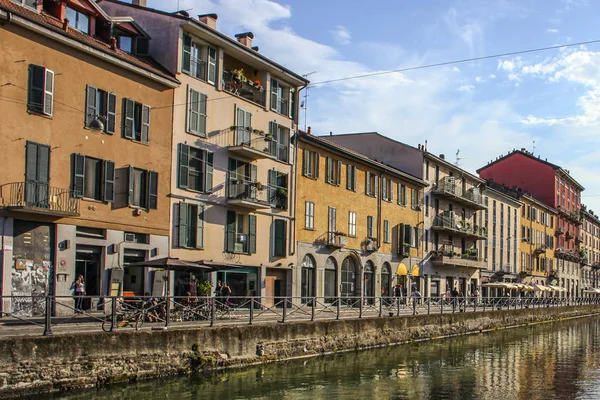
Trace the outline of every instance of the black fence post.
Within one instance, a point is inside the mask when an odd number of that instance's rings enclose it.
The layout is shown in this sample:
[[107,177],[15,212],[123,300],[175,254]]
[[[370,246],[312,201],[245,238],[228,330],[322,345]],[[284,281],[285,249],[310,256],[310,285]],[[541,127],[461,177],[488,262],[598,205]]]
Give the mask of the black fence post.
[[210,325],[211,327],[214,326],[216,318],[216,296],[215,298],[214,296],[210,298]]
[[397,297],[396,301],[397,305],[397,316],[399,316],[400,312],[400,303],[402,300],[402,298],[401,297]]
[[283,309],[282,318],[282,323],[285,323],[287,314],[287,297],[284,297]]
[[383,297],[379,297],[379,317],[382,317],[383,309]]
[[51,319],[52,309],[52,296],[48,295],[47,295],[45,299],[45,326],[43,335],[48,336],[52,335]]
[[413,301],[413,315],[416,315],[417,311],[416,312],[417,299],[413,297],[412,299]]
[[431,302],[432,297],[428,297],[427,306],[427,312],[428,316],[430,314],[430,310]]
[[112,296],[111,311],[111,319],[110,332],[112,332],[115,330],[117,322],[116,323],[117,303],[117,297]]
[[336,303],[336,320],[338,320],[340,319],[341,307],[341,299],[338,295]]
[[360,298],[359,299],[359,319],[362,318],[363,310],[363,306],[364,298],[362,297]]
[[311,310],[311,321],[314,321],[315,319],[315,315],[316,301],[316,297],[313,297],[312,301]]
[[[165,327],[166,329],[169,325],[170,315],[170,300],[169,296],[167,296],[165,297],[166,301],[166,305],[165,320]],[[170,285],[170,282],[169,283]]]
[[254,309],[255,299],[253,295],[251,298],[251,300],[249,314],[249,325],[251,325],[253,324],[254,314]]

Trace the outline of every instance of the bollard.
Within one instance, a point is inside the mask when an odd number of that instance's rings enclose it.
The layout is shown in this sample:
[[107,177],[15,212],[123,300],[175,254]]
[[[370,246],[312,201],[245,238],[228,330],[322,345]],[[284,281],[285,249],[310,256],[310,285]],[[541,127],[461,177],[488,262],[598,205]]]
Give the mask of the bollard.
[[216,306],[216,299],[215,297],[211,297],[210,310],[210,325],[211,327],[214,326],[215,322]]
[[117,305],[117,299],[116,297],[112,297],[111,312],[111,321],[110,332],[113,332],[115,329],[117,325],[116,321]]
[[254,305],[255,301],[254,297],[251,297],[251,301],[249,313],[249,325],[251,325],[253,324],[254,312]]
[[315,315],[316,301],[316,297],[313,297],[312,301],[311,310],[311,321],[314,321],[315,319]]
[[45,300],[45,327],[43,335],[48,336],[52,335],[51,323],[52,303],[52,296],[48,295]]

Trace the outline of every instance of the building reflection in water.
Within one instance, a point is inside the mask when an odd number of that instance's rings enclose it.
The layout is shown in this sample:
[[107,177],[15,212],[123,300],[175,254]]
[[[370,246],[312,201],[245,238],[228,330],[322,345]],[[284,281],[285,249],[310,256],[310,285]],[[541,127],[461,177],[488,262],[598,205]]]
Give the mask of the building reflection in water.
[[152,381],[70,396],[64,398],[124,399],[180,398],[235,399],[362,399],[419,399],[423,398],[506,399],[600,398],[600,318],[578,320],[424,343],[270,364],[257,368],[163,381]]

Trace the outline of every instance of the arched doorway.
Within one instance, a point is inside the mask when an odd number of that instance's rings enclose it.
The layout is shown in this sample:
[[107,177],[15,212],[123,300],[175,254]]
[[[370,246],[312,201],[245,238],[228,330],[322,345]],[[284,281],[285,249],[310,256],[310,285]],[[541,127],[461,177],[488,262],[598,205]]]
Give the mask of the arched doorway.
[[349,256],[344,259],[342,263],[341,274],[340,297],[355,297],[355,286],[357,274],[357,265],[353,257]]
[[367,261],[364,268],[364,273],[363,277],[364,281],[363,286],[364,290],[363,291],[363,295],[366,304],[374,304],[374,290],[375,286],[374,277],[374,265],[371,261]]
[[391,297],[392,293],[391,286],[391,269],[390,264],[386,262],[383,265],[381,271],[381,297]]
[[325,265],[324,274],[324,291],[325,303],[333,303],[337,296],[336,290],[337,286],[337,263],[333,257],[329,257],[326,261]]
[[314,258],[308,254],[304,256],[301,266],[301,300],[302,304],[308,304],[312,299],[315,295],[315,278],[316,264]]

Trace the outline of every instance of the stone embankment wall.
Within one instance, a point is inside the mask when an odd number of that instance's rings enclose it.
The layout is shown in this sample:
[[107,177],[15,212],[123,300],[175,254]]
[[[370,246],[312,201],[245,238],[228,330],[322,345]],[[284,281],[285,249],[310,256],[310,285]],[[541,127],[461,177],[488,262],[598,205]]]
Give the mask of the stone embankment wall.
[[29,394],[94,387],[111,383],[185,374],[196,370],[233,367],[288,358],[359,349],[484,331],[600,314],[600,306],[567,307],[410,316],[270,324],[172,330],[62,335],[47,337],[18,337],[0,339],[0,398]]

